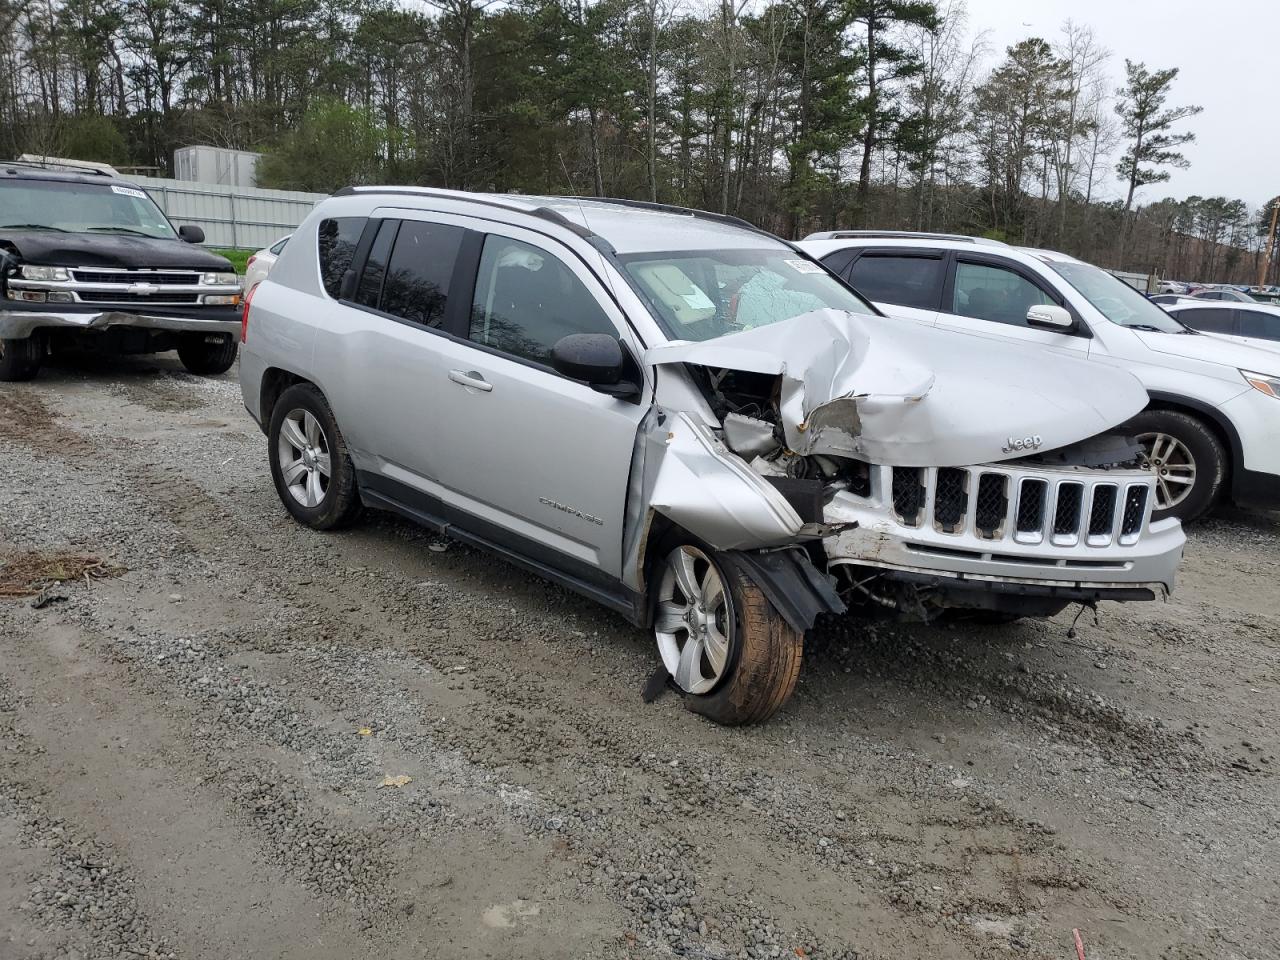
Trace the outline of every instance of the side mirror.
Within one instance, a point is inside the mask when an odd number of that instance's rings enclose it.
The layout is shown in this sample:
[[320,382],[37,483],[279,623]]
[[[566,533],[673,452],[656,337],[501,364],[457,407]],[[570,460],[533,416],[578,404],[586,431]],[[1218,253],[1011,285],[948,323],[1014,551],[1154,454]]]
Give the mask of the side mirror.
[[571,334],[558,340],[551,350],[551,365],[558,372],[567,377],[584,382],[596,391],[622,399],[633,397],[641,391],[637,384],[623,379],[626,370],[628,358],[619,340],[607,334]]
[[1064,333],[1071,331],[1074,327],[1074,320],[1069,312],[1065,308],[1054,305],[1036,305],[1029,308],[1026,315],[1026,319],[1029,326]]
[[178,232],[179,238],[187,243],[196,244],[200,244],[204,242],[205,238],[205,233],[201,227],[194,225],[184,225],[179,227]]

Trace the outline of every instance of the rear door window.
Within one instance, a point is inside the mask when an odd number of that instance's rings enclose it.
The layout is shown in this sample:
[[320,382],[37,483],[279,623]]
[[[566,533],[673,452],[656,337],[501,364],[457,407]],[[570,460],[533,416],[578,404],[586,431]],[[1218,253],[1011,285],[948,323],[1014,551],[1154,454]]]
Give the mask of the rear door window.
[[565,264],[548,252],[518,240],[495,235],[486,236],[476,281],[469,333],[469,340],[524,360],[549,365],[551,349],[564,336],[581,333],[604,333],[617,337],[617,329],[589,290]]
[[961,261],[957,262],[950,312],[958,315],[1017,326],[1027,326],[1026,315],[1031,306],[1053,304],[1053,299],[1036,285],[1015,271],[991,264]]
[[1189,308],[1173,312],[1174,317],[1187,326],[1195,330],[1208,333],[1229,334],[1234,333],[1234,311],[1227,308],[1217,308],[1201,309]]
[[1280,341],[1280,315],[1258,310],[1243,308],[1235,311],[1239,319],[1241,336]]
[[852,266],[848,278],[856,290],[869,300],[922,309],[937,310],[944,273],[944,262],[941,256],[906,256],[869,253],[862,256]]
[[355,251],[366,223],[366,218],[356,217],[330,218],[321,221],[318,231],[318,248],[321,277],[324,288],[331,298],[338,298],[344,274],[352,267]]
[[[417,220],[406,220],[401,222],[392,245],[382,286],[379,309],[407,321],[437,329],[443,323],[451,279],[466,230],[460,227]],[[381,229],[377,240],[383,239]]]

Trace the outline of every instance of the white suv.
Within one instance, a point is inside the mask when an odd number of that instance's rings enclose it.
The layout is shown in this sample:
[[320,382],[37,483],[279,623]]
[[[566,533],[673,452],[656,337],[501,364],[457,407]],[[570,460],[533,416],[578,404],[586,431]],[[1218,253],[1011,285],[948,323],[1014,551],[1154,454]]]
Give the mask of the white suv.
[[1128,423],[1159,475],[1156,516],[1189,520],[1204,514],[1224,493],[1241,505],[1280,506],[1280,361],[1273,349],[1259,349],[1195,332],[1109,273],[1064,254],[969,237],[866,231],[814,233],[799,244],[890,315],[915,319],[934,326],[1045,347],[1130,371],[1142,382],[1150,398],[1145,410]]
[[731,218],[647,204],[357,187],[323,202],[299,228],[245,309],[241,378],[245,405],[267,434],[270,466],[279,497],[297,521],[323,530],[352,520],[361,504],[397,512],[573,589],[652,629],[664,668],[693,709],[724,723],[760,721],[782,706],[796,683],[804,633],[819,613],[854,607],[928,619],[949,612],[990,619],[1053,614],[1070,602],[1146,599],[1171,588],[1185,539],[1177,520],[1151,521],[1155,480],[1133,442],[1107,432],[1143,408],[1147,397],[1132,375],[1080,360],[886,319],[819,264],[778,239]]

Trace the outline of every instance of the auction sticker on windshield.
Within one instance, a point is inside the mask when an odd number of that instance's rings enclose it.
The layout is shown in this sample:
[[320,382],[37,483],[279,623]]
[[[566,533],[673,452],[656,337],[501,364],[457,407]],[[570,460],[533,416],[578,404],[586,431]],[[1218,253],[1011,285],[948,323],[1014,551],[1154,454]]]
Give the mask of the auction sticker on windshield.
[[115,185],[111,185],[111,190],[115,193],[141,199],[145,199],[146,195],[143,191],[139,189]]
[[798,272],[811,274],[813,273],[820,274],[825,272],[823,267],[815,263],[803,260],[786,259],[785,262]]

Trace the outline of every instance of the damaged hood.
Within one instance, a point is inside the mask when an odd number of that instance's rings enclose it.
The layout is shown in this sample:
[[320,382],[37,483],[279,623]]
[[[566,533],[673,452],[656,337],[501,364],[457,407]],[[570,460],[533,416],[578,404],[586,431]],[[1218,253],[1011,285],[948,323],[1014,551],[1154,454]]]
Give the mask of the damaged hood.
[[781,378],[779,407],[786,443],[795,453],[836,455],[901,466],[959,466],[1011,459],[1072,444],[1120,424],[1147,406],[1149,396],[1136,378],[1123,370],[1033,346],[872,315],[856,315],[834,310],[821,310],[701,343],[674,343],[647,350],[644,362],[656,365],[683,363],[711,368],[776,375]]

